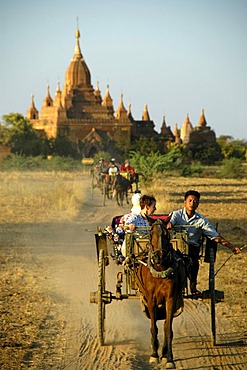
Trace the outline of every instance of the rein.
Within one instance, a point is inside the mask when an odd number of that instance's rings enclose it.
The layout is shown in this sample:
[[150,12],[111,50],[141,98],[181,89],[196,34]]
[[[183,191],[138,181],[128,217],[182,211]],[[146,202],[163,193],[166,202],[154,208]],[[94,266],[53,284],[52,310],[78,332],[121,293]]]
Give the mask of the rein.
[[[218,273],[225,265],[234,255],[235,254],[231,254],[225,261],[221,266],[215,273],[214,275],[215,277]],[[240,248],[241,251],[247,247],[247,244],[244,245],[244,246]]]

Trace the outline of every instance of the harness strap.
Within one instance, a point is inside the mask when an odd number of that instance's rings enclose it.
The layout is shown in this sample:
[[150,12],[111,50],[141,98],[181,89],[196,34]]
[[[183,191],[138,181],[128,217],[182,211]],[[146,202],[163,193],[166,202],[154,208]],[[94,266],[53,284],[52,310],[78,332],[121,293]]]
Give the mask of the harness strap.
[[[140,271],[139,273],[138,275],[138,271],[142,270],[141,269],[142,265],[139,265],[138,268],[134,268],[134,270],[133,268],[135,276],[137,283],[137,285],[142,296],[145,298],[145,292],[144,285],[141,279],[140,278]],[[143,264],[144,266],[144,263]]]
[[151,273],[153,277],[158,278],[163,278],[161,279],[170,278],[174,275],[174,270],[176,269],[178,265],[177,261],[173,261],[175,262],[172,268],[172,266],[171,266],[167,269],[162,271],[158,271],[153,267],[151,257],[152,253],[151,249],[148,254],[148,260],[147,267],[149,268],[150,272]]
[[151,273],[154,278],[160,278],[164,279],[167,278],[167,279],[172,277],[174,274],[174,269],[171,267],[170,266],[167,270],[161,271],[157,271],[151,266],[149,266],[150,273]]

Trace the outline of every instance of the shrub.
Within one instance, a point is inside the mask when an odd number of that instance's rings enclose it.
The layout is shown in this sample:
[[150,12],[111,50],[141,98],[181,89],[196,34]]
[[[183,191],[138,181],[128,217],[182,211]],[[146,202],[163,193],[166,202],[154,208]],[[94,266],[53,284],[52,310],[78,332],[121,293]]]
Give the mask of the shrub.
[[141,175],[144,182],[144,183],[147,181],[151,181],[158,177],[158,174],[163,170],[165,166],[164,161],[165,163],[165,158],[164,154],[163,156],[157,152],[156,153],[152,152],[148,154],[144,155],[143,155],[139,152],[132,152],[131,154],[130,152],[131,162],[132,166],[135,168],[136,172],[140,174]]
[[242,160],[235,158],[230,158],[222,161],[222,165],[220,169],[220,173],[221,177],[228,178],[242,178],[243,176]]
[[8,156],[3,159],[0,163],[0,171],[26,171],[31,170],[40,171],[70,171],[68,172],[77,171],[82,171],[82,166],[81,161],[79,161],[69,157],[51,157],[50,160],[44,158],[40,156],[36,157],[27,157],[12,155],[13,156]]
[[102,158],[107,162],[109,162],[112,156],[111,157],[110,153],[104,151],[100,151],[96,153],[93,158],[94,160],[95,165],[97,163],[98,163],[101,158]]
[[196,177],[202,174],[203,172],[204,167],[201,164],[197,163],[198,164],[184,165],[183,166],[180,171],[180,176],[187,177]]

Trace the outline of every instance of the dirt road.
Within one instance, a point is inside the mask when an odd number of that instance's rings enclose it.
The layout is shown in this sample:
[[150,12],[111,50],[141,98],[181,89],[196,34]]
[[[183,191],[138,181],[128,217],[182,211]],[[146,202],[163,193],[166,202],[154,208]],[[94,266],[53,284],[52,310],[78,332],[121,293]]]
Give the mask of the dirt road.
[[[106,307],[106,346],[100,347],[97,341],[97,306],[89,303],[89,293],[97,289],[97,269],[94,233],[85,232],[86,228],[94,230],[97,225],[103,226],[109,224],[113,215],[126,213],[130,208],[119,209],[113,202],[102,208],[100,194],[96,189],[93,200],[89,197],[77,220],[70,223],[12,224],[0,224],[1,260],[1,325],[0,368],[4,370],[21,369],[40,369],[97,370],[160,369],[162,365],[150,365],[148,361],[150,350],[150,337],[149,320],[142,314],[138,300],[115,301]],[[246,329],[241,318],[241,302],[235,315],[231,316],[228,304],[229,296],[217,308],[217,346],[213,348],[210,339],[210,313],[208,304],[197,301],[186,300],[184,313],[174,320],[174,358],[178,369],[230,369],[239,370],[246,369]],[[112,263],[106,268],[107,282],[107,290],[113,290],[119,267]],[[208,265],[202,265],[200,272],[201,280],[207,279]],[[162,323],[159,323],[160,343],[162,343]],[[85,184],[85,189],[89,193],[89,184]],[[242,263],[246,270],[246,256]]]

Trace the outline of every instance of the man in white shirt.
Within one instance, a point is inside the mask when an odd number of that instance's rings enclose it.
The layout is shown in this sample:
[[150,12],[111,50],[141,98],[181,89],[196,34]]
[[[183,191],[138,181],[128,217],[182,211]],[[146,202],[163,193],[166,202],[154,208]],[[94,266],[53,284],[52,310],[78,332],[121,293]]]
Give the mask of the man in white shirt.
[[190,286],[192,295],[193,294],[201,293],[196,289],[197,283],[197,277],[199,269],[199,255],[200,251],[201,239],[202,235],[204,235],[218,243],[222,244],[232,250],[232,252],[236,254],[242,252],[239,248],[234,246],[229,242],[222,237],[214,228],[207,219],[197,212],[195,211],[198,207],[200,199],[200,193],[194,190],[190,190],[185,193],[184,200],[184,208],[173,212],[170,221],[167,225],[168,228],[171,228],[176,225],[189,225],[188,231],[189,255],[192,260],[192,265],[190,270],[191,278],[191,282]]
[[112,158],[109,165],[108,170],[109,171],[107,171],[109,175],[116,175],[119,171],[119,167],[115,164],[115,160],[116,159]]

